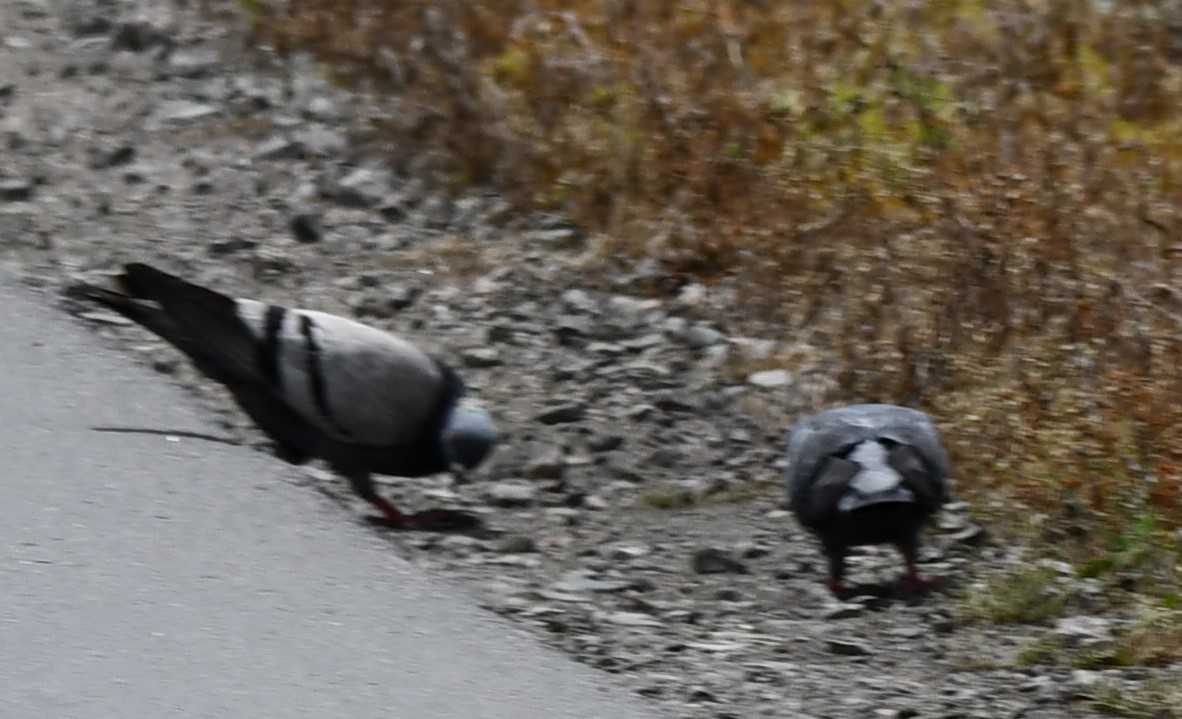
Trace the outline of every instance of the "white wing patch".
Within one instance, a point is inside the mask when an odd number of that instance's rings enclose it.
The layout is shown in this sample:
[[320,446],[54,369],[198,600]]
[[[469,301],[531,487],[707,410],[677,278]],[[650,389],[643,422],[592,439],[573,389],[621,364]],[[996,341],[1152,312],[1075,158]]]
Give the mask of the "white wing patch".
[[265,317],[268,304],[255,300],[239,298],[235,300],[236,304],[236,313],[250,331],[256,340],[264,341]]
[[864,495],[879,493],[890,489],[901,483],[901,475],[888,464],[888,456],[885,448],[878,441],[866,441],[858,445],[848,456],[849,460],[858,464],[863,468],[850,482],[851,488]]

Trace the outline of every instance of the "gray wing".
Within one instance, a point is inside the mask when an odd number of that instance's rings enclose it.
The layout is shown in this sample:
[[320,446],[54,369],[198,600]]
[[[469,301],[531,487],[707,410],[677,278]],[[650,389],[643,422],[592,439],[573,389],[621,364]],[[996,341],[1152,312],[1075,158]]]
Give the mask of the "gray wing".
[[794,495],[806,489],[814,480],[822,462],[829,456],[840,453],[864,439],[863,433],[857,428],[830,422],[820,414],[804,419],[794,427],[789,436],[787,448],[788,471],[787,480],[789,494]]
[[891,405],[871,405],[886,408],[890,411],[881,411],[881,426],[879,436],[914,447],[932,471],[942,482],[946,482],[950,475],[950,463],[936,427],[928,415],[917,410]]
[[[336,315],[308,310],[287,311],[275,337],[277,386],[285,402],[308,421],[339,442],[384,447],[419,441],[430,420],[438,415],[444,378],[436,360],[415,345],[387,332]],[[246,300],[238,300],[245,317],[258,311]]]
[[908,487],[914,491],[921,503],[934,510],[949,499],[950,463],[937,429],[929,416],[924,413],[907,408],[887,405],[890,411],[882,412],[882,425],[878,436],[900,443],[891,452],[889,460],[892,466],[902,474]]
[[934,511],[948,500],[947,477],[934,471],[917,448],[906,444],[901,444],[891,449],[887,461],[901,476],[903,485],[912,490],[916,501],[928,510]]
[[810,478],[810,482],[791,497],[790,506],[802,524],[806,526],[812,526],[823,522],[837,511],[838,503],[846,492],[850,481],[857,475],[861,468],[857,463],[840,457],[830,456],[823,459]]

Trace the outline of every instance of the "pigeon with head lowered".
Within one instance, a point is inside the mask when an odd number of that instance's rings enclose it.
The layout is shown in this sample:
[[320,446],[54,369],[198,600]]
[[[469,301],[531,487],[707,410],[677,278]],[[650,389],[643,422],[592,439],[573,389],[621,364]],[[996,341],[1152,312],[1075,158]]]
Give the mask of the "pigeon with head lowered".
[[830,409],[803,419],[791,430],[787,446],[789,507],[801,524],[819,538],[829,563],[828,588],[839,597],[850,593],[844,584],[845,558],[848,547],[873,544],[893,544],[902,552],[907,568],[905,584],[914,590],[933,583],[917,574],[916,564],[920,533],[927,521],[949,498],[949,462],[937,431],[929,416],[919,411],[891,404],[861,404]]
[[115,278],[121,292],[86,284],[71,287],[72,295],[103,304],[152,331],[185,353],[203,374],[227,387],[242,409],[276,444],[276,456],[296,464],[318,457],[347,478],[355,492],[383,512],[383,522],[402,528],[454,528],[476,525],[475,516],[440,508],[407,515],[376,492],[371,474],[416,477],[452,470],[462,480],[464,471],[478,466],[494,447],[497,435],[486,412],[464,402],[465,384],[450,367],[403,338],[340,316],[230,297],[141,263],[131,263]]

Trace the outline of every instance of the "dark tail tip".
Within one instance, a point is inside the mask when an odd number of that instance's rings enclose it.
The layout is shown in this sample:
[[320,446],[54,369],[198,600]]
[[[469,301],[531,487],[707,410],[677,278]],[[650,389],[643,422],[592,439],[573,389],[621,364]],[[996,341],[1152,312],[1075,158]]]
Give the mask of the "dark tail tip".
[[125,264],[122,273],[114,279],[122,290],[130,296],[145,299],[151,298],[155,294],[154,290],[160,286],[162,281],[173,281],[178,279],[145,263],[134,262]]
[[117,304],[122,300],[127,300],[125,296],[108,289],[87,283],[78,283],[64,288],[63,294],[68,298],[95,302],[107,305]]

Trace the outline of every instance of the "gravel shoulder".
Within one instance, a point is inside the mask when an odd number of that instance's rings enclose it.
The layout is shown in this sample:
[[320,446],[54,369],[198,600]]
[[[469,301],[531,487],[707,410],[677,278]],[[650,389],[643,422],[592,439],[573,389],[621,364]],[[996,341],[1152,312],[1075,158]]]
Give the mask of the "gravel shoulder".
[[[476,484],[455,488],[447,478],[386,483],[381,489],[409,509],[444,503],[482,513],[491,529],[487,536],[385,535],[397,552],[479,597],[485,606],[682,717],[1027,717],[1043,719],[1094,716],[1080,700],[1098,681],[1129,688],[1176,670],[1078,670],[1013,664],[1014,653],[1046,630],[1087,639],[1117,628],[1118,617],[1043,628],[961,626],[952,605],[957,591],[980,589],[980,577],[1027,561],[1023,548],[992,545],[962,502],[949,509],[929,536],[923,569],[948,578],[952,589],[914,601],[882,596],[839,605],[823,589],[824,563],[812,542],[783,509],[779,482],[782,433],[801,414],[822,404],[832,383],[805,341],[732,332],[712,311],[709,290],[692,287],[668,302],[571,286],[579,233],[552,218],[518,218],[495,196],[445,197],[425,178],[389,168],[367,126],[372,113],[364,101],[328,84],[308,63],[282,63],[248,48],[239,26],[213,23],[183,3],[17,0],[0,4],[0,124],[7,153],[0,168],[0,260],[56,305],[79,314],[101,336],[188,388],[232,436],[265,450],[266,444],[218,388],[200,379],[173,350],[115,317],[60,301],[53,293],[71,279],[99,280],[125,260],[153,262],[228,292],[347,314],[410,336],[454,361],[504,429],[504,444]],[[368,511],[340,479],[316,467],[284,469],[335,498],[349,515]],[[894,553],[870,549],[850,558],[854,581],[886,581],[901,571]],[[741,372],[771,352],[799,359],[794,371]]]

